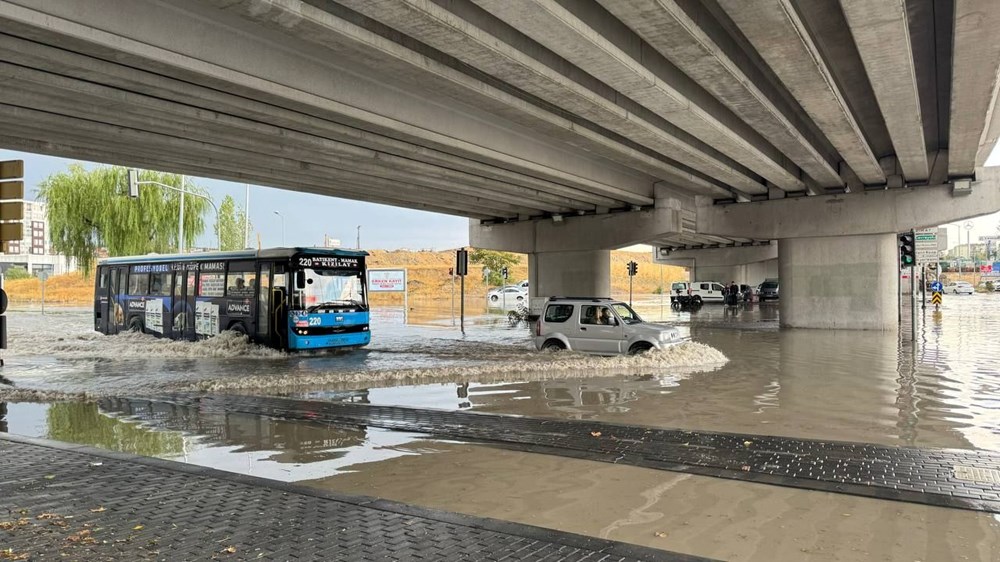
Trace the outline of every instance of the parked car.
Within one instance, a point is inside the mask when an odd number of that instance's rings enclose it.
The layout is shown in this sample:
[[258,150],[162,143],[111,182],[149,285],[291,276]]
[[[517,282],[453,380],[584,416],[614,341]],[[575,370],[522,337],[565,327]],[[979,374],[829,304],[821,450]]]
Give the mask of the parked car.
[[725,288],[721,283],[710,281],[699,281],[695,282],[676,282],[671,285],[671,303],[678,302],[681,304],[688,304],[688,302],[697,305],[707,302],[724,302]]
[[779,282],[776,280],[766,280],[759,286],[758,297],[761,302],[768,300],[779,300]]
[[492,303],[496,303],[505,299],[510,302],[524,301],[527,297],[528,293],[526,289],[516,286],[506,286],[504,287],[489,290],[487,294],[487,299]]
[[642,353],[654,349],[662,349],[685,341],[677,328],[669,325],[645,323],[626,303],[608,298],[566,298],[552,297],[546,301],[543,313],[536,324],[535,346],[540,350],[570,350],[605,355]]
[[944,286],[944,293],[957,294],[968,294],[970,295],[974,293],[974,288],[970,283],[963,281],[953,281]]
[[529,281],[526,279],[518,283],[516,286],[521,288],[527,291],[529,286]]

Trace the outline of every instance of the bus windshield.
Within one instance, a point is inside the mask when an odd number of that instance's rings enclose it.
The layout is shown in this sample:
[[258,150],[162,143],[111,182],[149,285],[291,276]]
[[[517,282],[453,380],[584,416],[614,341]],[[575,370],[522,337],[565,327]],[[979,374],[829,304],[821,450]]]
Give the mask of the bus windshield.
[[304,288],[301,289],[303,302],[309,311],[327,306],[366,308],[363,279],[361,273],[357,271],[306,268],[301,270],[304,275]]

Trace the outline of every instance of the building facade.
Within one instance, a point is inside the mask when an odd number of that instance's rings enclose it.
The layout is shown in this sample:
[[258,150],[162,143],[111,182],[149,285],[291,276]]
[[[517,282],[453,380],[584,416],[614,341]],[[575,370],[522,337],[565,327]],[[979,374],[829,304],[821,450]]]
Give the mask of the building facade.
[[57,275],[76,270],[78,266],[74,260],[54,252],[51,243],[46,204],[40,202],[24,201],[23,237],[21,240],[8,242],[5,253],[0,254],[0,272],[6,273],[9,268],[20,266],[33,275],[43,272],[49,275]]

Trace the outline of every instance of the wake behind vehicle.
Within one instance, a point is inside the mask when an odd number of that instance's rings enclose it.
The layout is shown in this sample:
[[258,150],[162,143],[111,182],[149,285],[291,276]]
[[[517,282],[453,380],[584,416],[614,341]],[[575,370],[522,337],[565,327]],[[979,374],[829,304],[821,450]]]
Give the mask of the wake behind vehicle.
[[536,324],[535,345],[537,349],[555,351],[564,349],[604,355],[627,354],[633,355],[655,349],[662,349],[685,341],[677,328],[667,325],[646,323],[626,303],[608,298],[578,298],[552,297],[546,302],[543,313]]
[[365,260],[368,252],[312,248],[277,248],[257,251],[212,252],[177,255],[155,255],[109,258],[98,264],[95,293],[95,330],[107,334],[136,331],[173,339],[196,340],[214,336],[223,331],[231,331],[248,336],[252,342],[282,350],[356,348],[370,343]]

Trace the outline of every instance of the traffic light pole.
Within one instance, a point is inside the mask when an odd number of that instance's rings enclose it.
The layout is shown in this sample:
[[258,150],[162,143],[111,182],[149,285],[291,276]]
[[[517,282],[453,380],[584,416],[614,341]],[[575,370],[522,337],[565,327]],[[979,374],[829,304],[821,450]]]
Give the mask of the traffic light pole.
[[[917,339],[916,334],[917,329],[916,300],[916,282],[915,277],[916,269],[915,264],[911,267],[910,274],[911,296],[911,342],[916,342]],[[913,240],[915,241],[915,230],[910,231]]]

